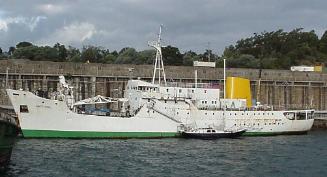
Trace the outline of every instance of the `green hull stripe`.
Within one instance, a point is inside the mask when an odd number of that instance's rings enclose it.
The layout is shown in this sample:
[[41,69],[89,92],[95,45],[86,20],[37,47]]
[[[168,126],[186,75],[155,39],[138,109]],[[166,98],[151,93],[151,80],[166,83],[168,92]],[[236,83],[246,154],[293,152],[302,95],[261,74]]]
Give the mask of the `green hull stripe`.
[[172,132],[99,132],[79,131],[66,131],[46,130],[22,130],[23,134],[24,137],[29,138],[157,138],[172,137],[176,137],[180,134],[176,133]]
[[[22,130],[24,138],[159,138],[178,137],[181,135],[180,134],[176,132],[121,132],[99,132],[77,131],[65,131],[45,130]],[[301,131],[299,132],[246,132],[242,135],[245,136],[265,136],[284,135],[288,135],[305,134],[308,132],[306,131]]]

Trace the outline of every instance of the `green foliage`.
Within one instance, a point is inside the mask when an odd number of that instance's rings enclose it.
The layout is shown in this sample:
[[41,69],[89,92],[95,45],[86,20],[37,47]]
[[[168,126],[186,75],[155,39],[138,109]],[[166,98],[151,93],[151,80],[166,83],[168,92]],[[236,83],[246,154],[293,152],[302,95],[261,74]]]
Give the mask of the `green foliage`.
[[16,46],[16,48],[20,48],[25,47],[33,46],[33,44],[29,42],[24,42],[26,41],[22,42],[19,42]]
[[183,65],[187,66],[191,66],[193,65],[193,61],[197,61],[197,60],[199,61],[200,60],[200,56],[196,54],[196,53],[192,51],[190,51],[186,52],[183,56]]
[[12,47],[9,47],[8,53],[9,55],[13,55],[14,51],[15,51],[15,47],[11,46]]
[[56,49],[58,56],[58,61],[62,62],[66,61],[68,55],[67,50],[64,45],[62,45],[58,43],[56,43],[53,48]]
[[[263,68],[288,69],[294,65],[314,65],[323,62],[327,62],[326,53],[323,53],[325,47],[327,47],[327,32],[320,40],[313,30],[308,32],[303,32],[301,27],[285,33],[282,29],[276,31],[268,32],[264,32],[260,34],[254,33],[254,36],[237,41],[235,46],[232,45],[224,49],[223,57],[229,59],[229,63],[232,62],[237,61],[237,63],[233,63],[233,66],[238,67]],[[244,57],[244,55],[250,55],[255,58]]]
[[138,55],[136,50],[133,48],[125,47],[127,48],[124,48],[120,51],[118,56],[116,60],[115,61],[116,64],[136,64],[138,63],[137,60]]
[[174,47],[169,45],[170,46],[164,47],[162,49],[163,61],[165,64],[166,65],[174,65],[179,66],[183,64],[183,56],[180,52],[178,48]]
[[156,56],[156,51],[154,50],[146,50],[138,52],[138,56],[137,59],[138,57],[136,64],[152,64]]
[[[327,63],[327,30],[323,35],[320,40],[313,30],[305,33],[302,28],[298,28],[286,33],[282,29],[270,32],[255,33],[250,37],[238,40],[235,45],[231,45],[225,48],[222,57],[228,59],[228,67],[245,68],[289,69],[292,65],[313,65],[323,63]],[[115,51],[111,52],[107,49],[97,46],[84,46],[82,50],[69,46],[67,47],[59,43],[55,44],[53,47],[47,46],[36,46],[29,42],[20,42],[14,47],[10,47],[8,52],[3,52],[0,47],[0,58],[25,58],[33,60],[45,60],[62,62],[66,61],[71,62],[85,62],[98,63],[121,64],[153,64],[156,54],[155,50],[149,50],[137,51],[133,48],[127,47],[123,48],[119,52]],[[210,61],[216,61],[217,67],[222,67],[223,63],[219,56],[215,54],[210,50],[207,50],[202,53],[198,54],[192,51],[181,53],[177,47],[172,46],[162,47],[163,60],[165,65],[177,65],[192,66],[194,61],[208,61],[210,55]]]

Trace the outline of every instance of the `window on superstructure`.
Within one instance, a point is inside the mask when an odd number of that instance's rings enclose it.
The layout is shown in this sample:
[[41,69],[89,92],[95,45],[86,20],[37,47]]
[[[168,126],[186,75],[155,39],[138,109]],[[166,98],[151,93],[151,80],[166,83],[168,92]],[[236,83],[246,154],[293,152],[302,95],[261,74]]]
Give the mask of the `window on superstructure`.
[[169,89],[166,89],[166,92],[169,92]]
[[194,90],[192,90],[192,93],[194,93]]
[[20,105],[20,112],[23,113],[28,113],[29,111],[27,105]]
[[183,92],[181,91],[183,90],[179,89],[179,93]]

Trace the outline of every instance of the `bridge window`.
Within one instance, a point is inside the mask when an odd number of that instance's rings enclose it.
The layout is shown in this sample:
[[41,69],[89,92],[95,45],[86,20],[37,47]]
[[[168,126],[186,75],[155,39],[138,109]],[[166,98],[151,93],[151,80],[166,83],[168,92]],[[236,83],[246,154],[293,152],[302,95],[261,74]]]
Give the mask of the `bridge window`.
[[27,105],[20,105],[20,112],[23,113],[28,113],[29,111]]

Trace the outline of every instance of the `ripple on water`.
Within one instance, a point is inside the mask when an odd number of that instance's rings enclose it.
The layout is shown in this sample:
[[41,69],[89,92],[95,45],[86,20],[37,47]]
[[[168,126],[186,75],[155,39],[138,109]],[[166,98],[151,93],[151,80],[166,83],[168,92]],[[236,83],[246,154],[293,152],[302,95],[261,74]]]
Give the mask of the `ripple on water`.
[[11,164],[4,175],[9,176],[326,176],[327,156],[327,132],[312,132],[307,135],[301,136],[248,137],[236,139],[202,140],[180,139],[142,139],[112,140],[106,139],[96,140],[80,139],[82,140],[59,139],[21,139],[17,142],[13,151]]

